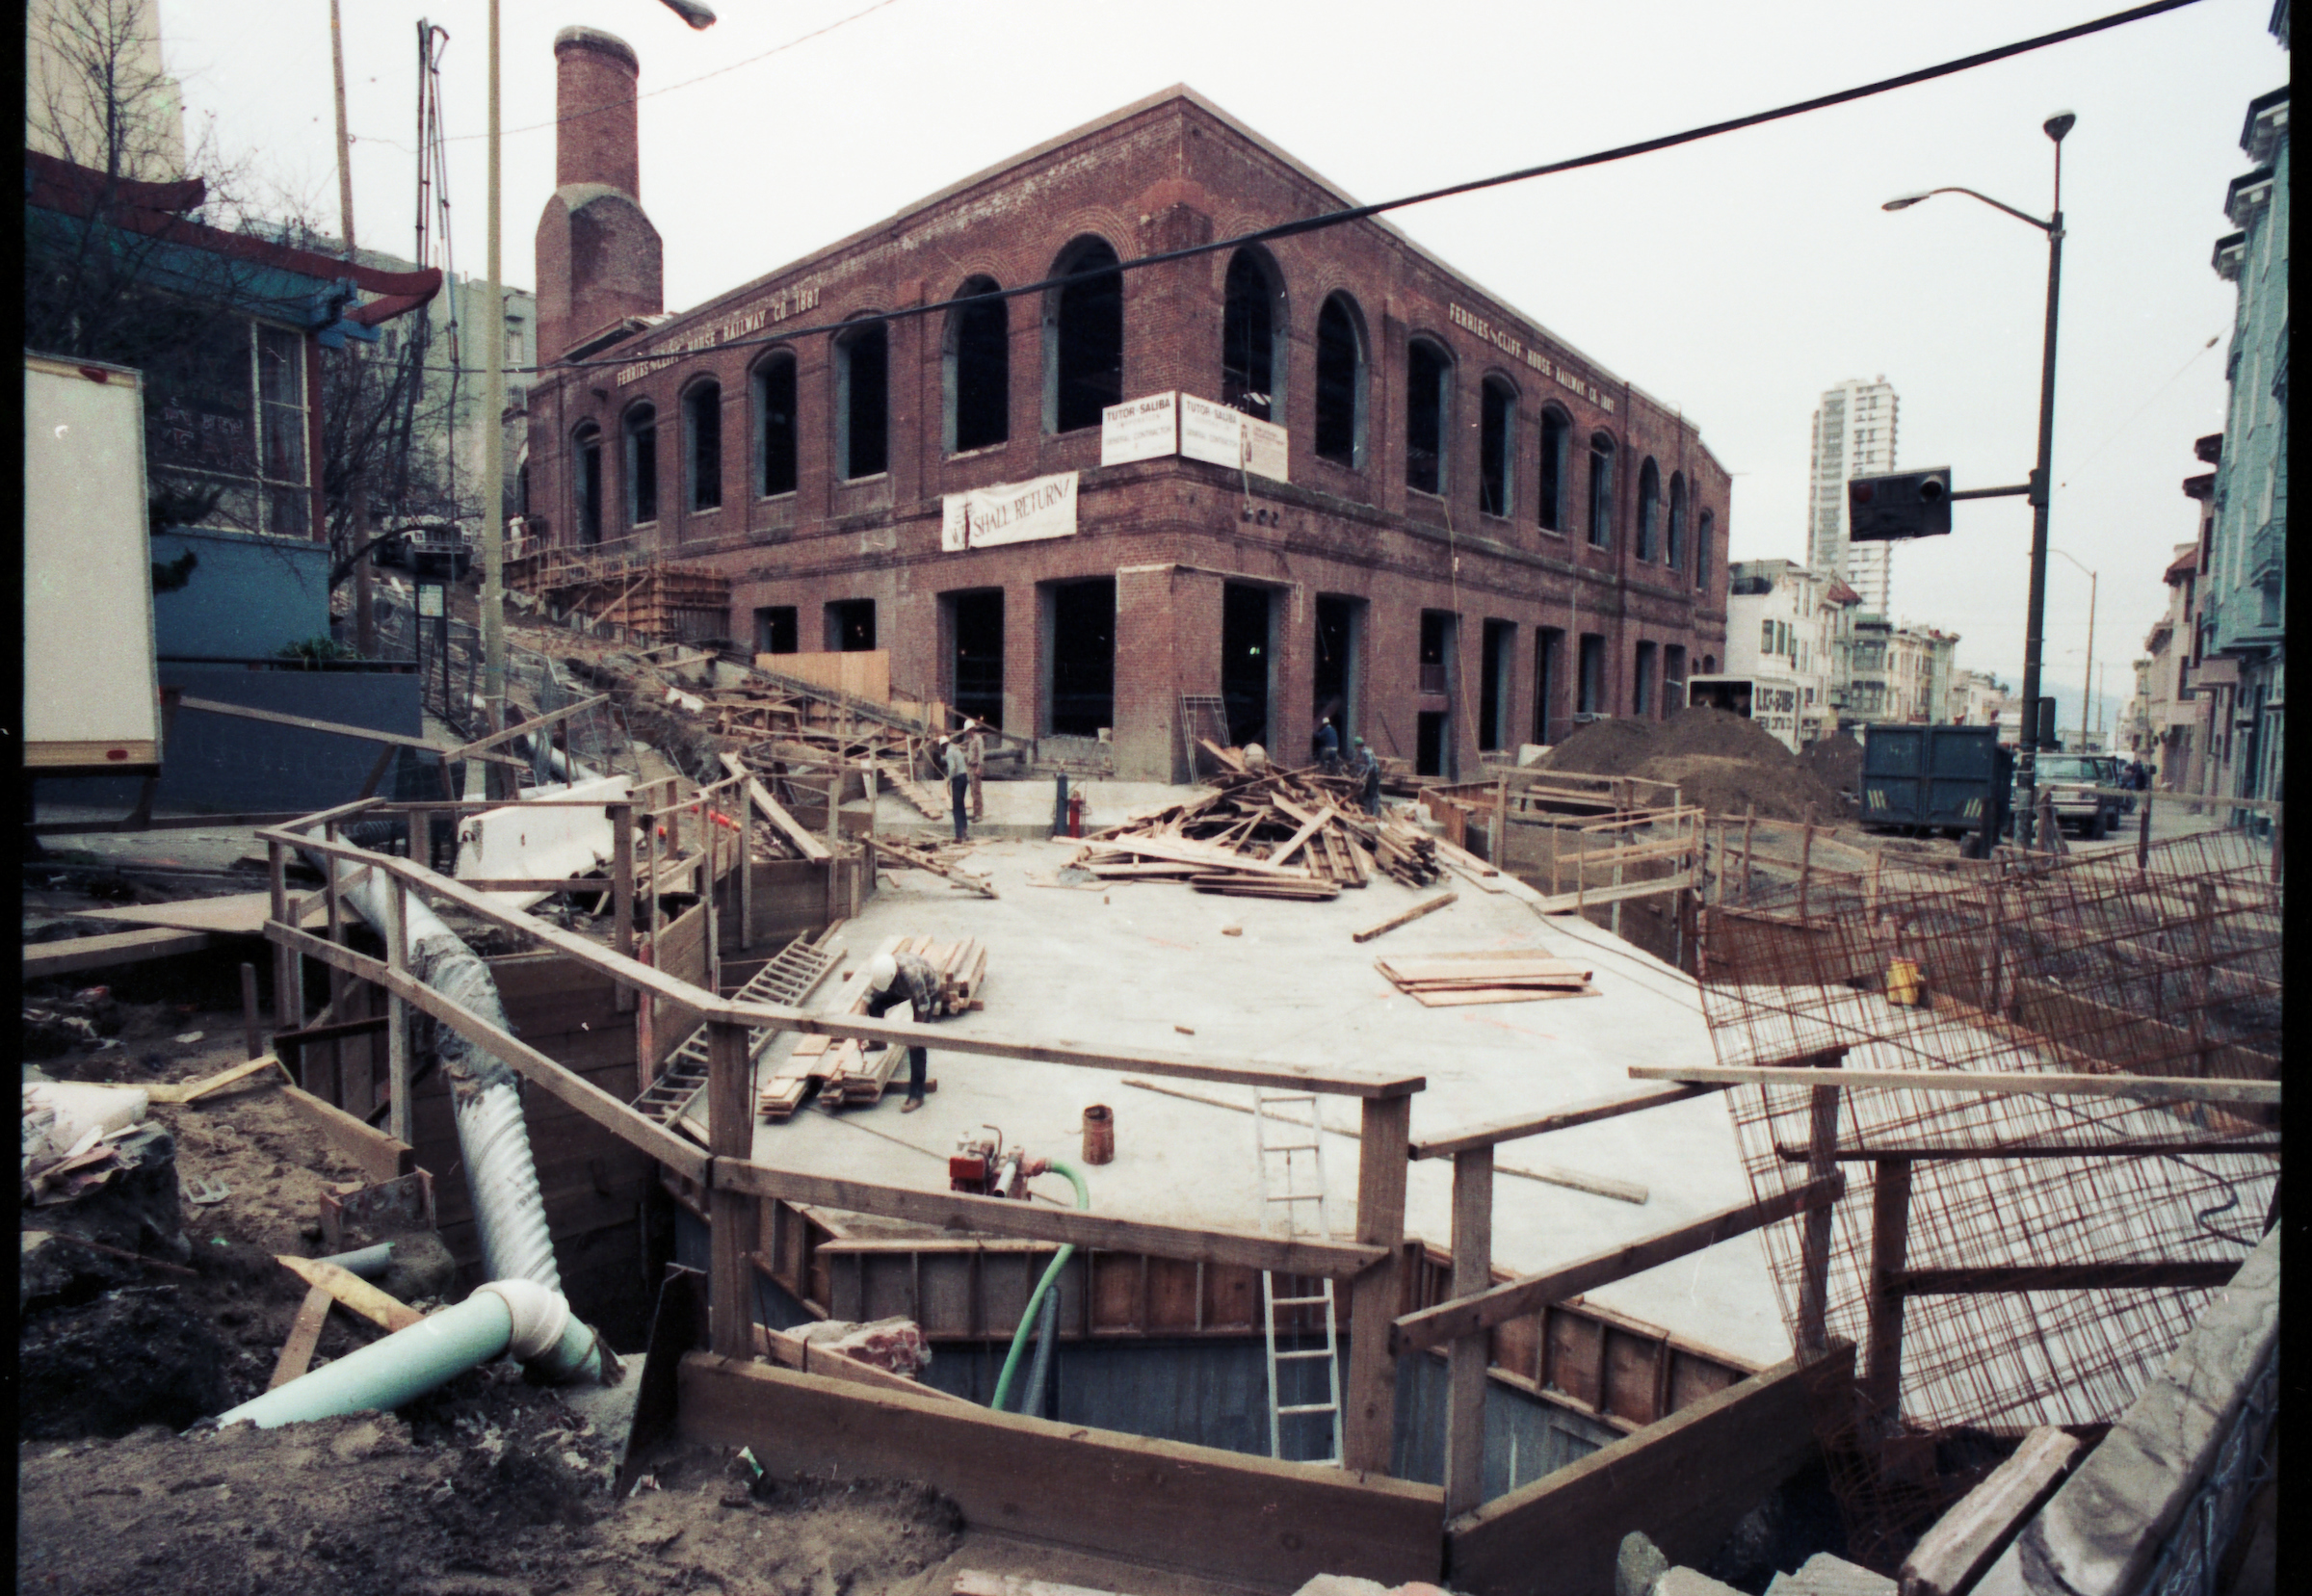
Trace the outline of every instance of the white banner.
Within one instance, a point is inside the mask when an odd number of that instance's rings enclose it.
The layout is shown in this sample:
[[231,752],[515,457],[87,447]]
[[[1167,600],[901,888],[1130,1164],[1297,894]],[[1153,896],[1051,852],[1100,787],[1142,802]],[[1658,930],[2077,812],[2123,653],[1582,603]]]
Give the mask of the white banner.
[[1245,469],[1275,481],[1287,481],[1286,429],[1248,416],[1231,407],[1183,393],[1180,397],[1180,452],[1183,457],[1234,469]]
[[1077,530],[1077,491],[1079,473],[1071,472],[944,496],[941,549],[950,552],[1074,535]]
[[1169,456],[1179,452],[1176,395],[1168,391],[1103,408],[1101,464],[1107,466]]

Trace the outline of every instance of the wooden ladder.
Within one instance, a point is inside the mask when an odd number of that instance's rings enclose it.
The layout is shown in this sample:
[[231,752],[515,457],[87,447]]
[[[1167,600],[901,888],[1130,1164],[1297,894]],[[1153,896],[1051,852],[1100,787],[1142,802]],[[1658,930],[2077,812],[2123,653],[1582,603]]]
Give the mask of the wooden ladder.
[[[1262,1272],[1272,1456],[1284,1460],[1284,1421],[1328,1416],[1329,1452],[1324,1456],[1292,1459],[1339,1466],[1343,1453],[1341,1387],[1335,1288],[1329,1276],[1321,1280],[1317,1294],[1278,1295],[1276,1275]],[[1274,1091],[1253,1087],[1253,1114],[1263,1198],[1264,1228],[1293,1238],[1331,1239],[1323,1150],[1323,1134],[1318,1097],[1312,1092]],[[1287,1402],[1281,1388],[1280,1367],[1306,1364],[1321,1359],[1326,1363],[1327,1400]],[[1325,1317],[1322,1347],[1300,1347],[1302,1330],[1287,1329],[1288,1348],[1278,1350],[1280,1315],[1321,1306]],[[1307,1125],[1273,1115],[1272,1111],[1284,1105],[1304,1103],[1309,1112]]]
[[[796,937],[742,986],[734,1000],[795,1007],[831,971],[840,956],[831,946],[812,945],[809,932]],[[706,1086],[709,1070],[708,1026],[700,1025],[669,1059],[666,1068],[630,1107],[663,1126],[671,1127],[694,1098]],[[774,1035],[773,1028],[749,1029],[749,1058],[751,1064]]]

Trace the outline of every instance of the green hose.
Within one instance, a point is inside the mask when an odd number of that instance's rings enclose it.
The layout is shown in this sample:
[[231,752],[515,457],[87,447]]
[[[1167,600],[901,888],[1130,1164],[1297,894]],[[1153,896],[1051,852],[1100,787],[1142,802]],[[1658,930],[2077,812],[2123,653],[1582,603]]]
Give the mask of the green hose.
[[[990,1404],[991,1410],[1002,1411],[1024,1347],[1046,1292],[1053,1288],[1075,1249],[1071,1243],[1062,1246],[1043,1274],[1027,1303],[1001,1372]],[[1047,1170],[1066,1177],[1075,1189],[1079,1209],[1089,1211],[1090,1204],[1088,1188],[1080,1172],[1064,1161],[1048,1160]]]

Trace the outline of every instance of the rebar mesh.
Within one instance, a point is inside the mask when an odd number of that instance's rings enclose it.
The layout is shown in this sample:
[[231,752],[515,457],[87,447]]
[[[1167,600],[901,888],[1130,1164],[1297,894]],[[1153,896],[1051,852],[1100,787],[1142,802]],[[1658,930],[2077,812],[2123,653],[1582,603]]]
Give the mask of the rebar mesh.
[[[1876,1271],[2085,1264],[2237,1264],[2266,1229],[2277,1190],[2277,1159],[2243,1148],[2276,1144],[2276,1111],[2258,1106],[2089,1095],[2054,1096],[1857,1088],[1838,1092],[1835,1135],[1849,1190],[1831,1214],[1824,1328],[1856,1344],[1862,1372],[1857,1399],[1820,1415],[1833,1478],[1858,1554],[1886,1566],[1968,1481],[1939,1480],[1932,1459],[1970,1432],[2010,1437],[2036,1426],[2112,1423],[2205,1310],[2212,1288],[1970,1290],[1902,1296],[1898,1321]],[[1703,1007],[1721,1064],[1823,1062],[1849,1069],[2276,1079],[2279,1073],[2281,893],[2268,843],[2226,830],[2102,853],[1972,860],[1820,849],[1813,837],[1756,839],[1751,859],[1721,848],[1710,862],[1701,973]],[[1769,1198],[1808,1180],[1814,1087],[1745,1086],[1727,1093],[1754,1195]],[[1787,1322],[1800,1339],[1803,1218],[1762,1233]],[[1899,1257],[1880,1253],[1873,1214],[1878,1184],[1908,1180]],[[1889,1348],[1873,1341],[1874,1314],[1900,1324],[1898,1378]],[[1982,1156],[2079,1147],[2090,1156]],[[2119,1155],[2118,1145],[2149,1142],[2160,1152]],[[1920,1156],[1935,1148],[1973,1150],[1965,1158]],[[1900,1169],[1868,1155],[1901,1153]]]

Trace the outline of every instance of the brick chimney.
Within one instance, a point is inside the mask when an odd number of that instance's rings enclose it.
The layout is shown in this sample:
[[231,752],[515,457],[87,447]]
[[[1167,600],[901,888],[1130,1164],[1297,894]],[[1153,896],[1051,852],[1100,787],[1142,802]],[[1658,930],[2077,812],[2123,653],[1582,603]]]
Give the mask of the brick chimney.
[[611,34],[573,26],[559,33],[555,44],[558,70],[557,189],[545,206],[536,237],[539,357],[549,361],[626,317],[656,314],[664,307],[662,241],[639,203],[638,60],[630,46]]

